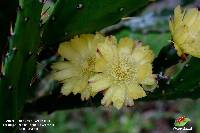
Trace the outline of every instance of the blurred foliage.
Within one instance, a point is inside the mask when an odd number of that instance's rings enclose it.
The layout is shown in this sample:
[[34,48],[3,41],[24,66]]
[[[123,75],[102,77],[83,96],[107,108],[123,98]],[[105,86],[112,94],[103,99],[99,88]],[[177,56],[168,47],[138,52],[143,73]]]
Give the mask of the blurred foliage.
[[181,0],[181,5],[184,6],[192,3],[196,1],[194,0]]
[[185,116],[191,119],[191,123],[189,122],[193,128],[193,131],[198,133],[200,127],[199,123],[200,119],[199,115],[200,107],[200,101],[195,102],[190,100],[177,100],[179,101],[160,102],[162,101],[143,103],[138,103],[134,109],[130,108],[122,109],[121,111],[111,108],[106,108],[100,107],[96,109],[95,108],[73,109],[75,110],[62,111],[53,113],[50,115],[41,115],[37,118],[42,119],[50,119],[55,125],[54,127],[42,128],[40,132],[45,133],[56,133],[54,132],[64,133],[68,132],[73,133],[79,132],[84,133],[98,133],[102,132],[107,133],[133,133],[156,132],[168,133],[173,131],[174,123],[176,118],[180,116]]

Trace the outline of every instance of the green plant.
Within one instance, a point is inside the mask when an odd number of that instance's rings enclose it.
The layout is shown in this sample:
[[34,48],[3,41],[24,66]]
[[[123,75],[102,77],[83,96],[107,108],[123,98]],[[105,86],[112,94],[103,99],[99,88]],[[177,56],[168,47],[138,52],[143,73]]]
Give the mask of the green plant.
[[[41,62],[55,55],[59,42],[70,39],[76,35],[87,33],[93,33],[101,30],[101,29],[119,22],[122,18],[135,13],[149,3],[149,0],[108,0],[95,0],[97,1],[87,0],[78,1],[70,0],[58,0],[50,6],[52,11],[46,11],[51,16],[46,20],[41,22],[41,18],[43,3],[37,0],[16,0],[12,5],[10,10],[0,10],[0,17],[4,18],[5,22],[0,23],[0,27],[4,27],[0,32],[0,63],[2,67],[1,69],[0,86],[0,113],[3,114],[0,118],[0,122],[3,123],[8,119],[19,119],[23,111],[34,111],[41,112],[45,111],[52,112],[56,110],[76,108],[90,106],[99,106],[102,95],[101,93],[92,98],[88,101],[81,101],[79,95],[73,96],[74,95],[64,96],[60,94],[60,86],[57,84],[52,93],[44,96],[28,103],[27,102],[31,97],[38,86],[36,68],[37,62]],[[159,33],[150,33],[146,38],[140,34],[135,34],[132,37],[143,41],[152,48],[156,57],[153,63],[154,68],[153,72],[158,75],[158,81],[159,87],[152,93],[140,100],[147,100],[168,99],[185,98],[185,97],[194,99],[199,98],[199,85],[200,77],[198,76],[200,72],[198,68],[200,64],[198,58],[188,57],[186,61],[179,63],[178,62],[182,60],[177,56],[175,49],[166,41],[162,42],[162,45],[155,44],[161,42],[152,42],[150,41],[158,39]],[[175,69],[176,73],[170,73],[167,79],[164,74],[166,71]],[[166,32],[161,38],[164,40],[169,38],[169,32]],[[9,129],[10,131],[13,129],[2,127],[0,127],[0,132],[5,132]],[[9,30],[14,28],[13,32]],[[15,23],[15,15],[17,17]],[[45,52],[50,53],[44,55]],[[19,1],[19,6],[16,5]],[[120,38],[121,35],[116,35]],[[73,100],[73,103],[68,102]],[[17,13],[15,12],[18,7]]]
[[[31,81],[35,73],[36,67],[36,61],[37,51],[39,47],[40,41],[40,16],[42,5],[39,1],[35,0],[19,0],[19,7],[16,21],[12,35],[9,41],[9,46],[8,53],[4,61],[1,77],[0,84],[0,95],[1,99],[0,104],[0,112],[3,114],[0,119],[1,123],[5,123],[5,121],[9,119],[14,120],[18,120],[19,118],[26,100],[30,95],[32,85]],[[1,127],[1,132],[6,132],[6,129]],[[34,10],[34,13],[31,11]]]

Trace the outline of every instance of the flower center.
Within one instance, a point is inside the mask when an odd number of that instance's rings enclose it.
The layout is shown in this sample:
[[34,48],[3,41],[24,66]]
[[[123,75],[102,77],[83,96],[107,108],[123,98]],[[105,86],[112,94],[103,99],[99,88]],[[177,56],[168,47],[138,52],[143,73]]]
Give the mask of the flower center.
[[84,62],[82,67],[82,71],[84,75],[86,74],[90,75],[89,74],[93,73],[95,66],[96,58],[91,56],[87,58],[85,62]]
[[90,67],[94,69],[95,64],[96,62],[96,58],[94,57],[88,57],[87,59],[88,67]]
[[129,59],[125,58],[126,59],[120,58],[118,62],[114,62],[112,65],[111,70],[112,68],[111,72],[112,78],[113,76],[115,80],[120,81],[127,81],[133,78],[135,78],[135,72],[134,65],[127,60]]

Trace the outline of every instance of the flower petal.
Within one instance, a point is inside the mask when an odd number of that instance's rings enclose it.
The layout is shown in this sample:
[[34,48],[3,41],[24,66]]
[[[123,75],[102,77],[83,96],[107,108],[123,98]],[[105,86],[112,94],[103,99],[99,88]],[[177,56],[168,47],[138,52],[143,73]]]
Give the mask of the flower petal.
[[105,105],[106,106],[110,105],[112,101],[112,97],[115,90],[114,89],[116,88],[111,87],[105,91],[105,94],[102,100],[101,99],[101,104]]
[[183,23],[184,23],[188,26],[194,25],[192,24],[196,21],[198,13],[198,9],[196,8],[191,8],[190,10],[189,8],[185,14],[183,21]]
[[176,28],[178,24],[179,26],[182,22],[184,16],[184,12],[183,14],[180,6],[177,6],[174,11],[174,20],[175,28]]
[[58,52],[60,55],[68,60],[73,61],[79,61],[80,59],[80,54],[77,53],[72,47],[69,42],[63,42],[65,43],[61,43],[58,49]]
[[174,11],[174,20],[171,20],[169,24],[170,28],[171,33],[172,31],[172,36],[175,48],[177,50],[177,54],[180,56],[181,56],[185,53],[189,54],[196,57],[200,57],[200,47],[199,43],[200,39],[199,40],[200,32],[200,13],[197,8],[191,8],[186,10],[185,9],[183,13],[180,6],[177,6]]
[[134,104],[133,98],[132,100],[130,97],[126,97],[125,104],[127,106],[133,106]]
[[87,100],[89,99],[90,95],[90,90],[89,92],[88,88],[84,89],[81,93],[81,97],[82,101]]
[[135,48],[132,54],[132,57],[134,61],[138,64],[152,63],[150,62],[152,62],[154,57],[153,53],[149,48],[148,46],[139,46]]
[[149,62],[148,64],[138,65],[137,64],[136,71],[136,77],[139,83],[141,83],[147,76],[152,74],[152,66]]
[[90,77],[89,81],[92,88],[93,93],[94,92],[98,92],[106,89],[109,88],[109,87],[111,83],[109,79],[105,78],[103,74],[98,74],[94,75],[91,79]]
[[146,85],[155,85],[156,82],[155,77],[156,79],[156,75],[152,74],[148,74],[150,75],[147,75],[145,79],[141,82],[141,84]]
[[183,45],[184,53],[191,54],[192,56],[200,58],[200,47],[199,43],[200,39],[197,39],[196,42],[190,43],[189,42],[184,44]]
[[87,88],[88,84],[88,79],[85,75],[85,77],[83,77],[76,82],[76,84],[73,89],[73,92],[76,96],[77,93],[81,93],[83,90]]
[[119,87],[115,88],[115,93],[114,91],[112,99],[113,103],[113,106],[117,108],[118,109],[120,109],[123,105],[125,101],[125,88],[122,88]]
[[71,63],[66,61],[61,61],[63,62],[57,62],[52,64],[51,68],[55,70],[60,70],[73,68],[74,67]]
[[98,54],[96,54],[96,59],[95,68],[95,72],[102,72],[106,69],[107,65],[106,67],[107,64],[107,61]]
[[73,82],[70,82],[64,83],[61,89],[61,92],[62,94],[67,96],[68,95],[72,92],[73,88],[73,87],[75,84],[76,83],[72,81],[74,80],[69,80]]
[[198,12],[197,18],[195,22],[190,26],[190,31],[194,31],[192,32],[198,33],[199,36],[199,32],[197,31],[200,31],[200,25],[199,27],[200,23],[200,12]]
[[[95,51],[96,52],[98,44],[101,43],[103,43],[104,42],[106,38],[102,35],[99,33],[97,33],[94,37],[94,38],[89,41],[88,46],[90,51]],[[94,44],[95,44],[95,45],[94,46]]]
[[61,81],[71,77],[77,76],[79,74],[78,71],[71,69],[66,69],[56,72],[52,73],[52,78],[55,80]]
[[88,49],[88,40],[87,40],[81,37],[84,35],[81,35],[80,39],[77,35],[74,39],[71,40],[71,47],[76,51],[83,57],[84,57],[88,55],[88,51],[87,53]]
[[131,39],[130,39],[128,37],[120,39],[118,46],[119,53],[122,54],[126,54],[130,55],[132,52],[135,46],[135,42]]
[[106,38],[106,39],[103,43],[99,43],[97,47],[98,51],[97,49],[97,54],[98,54],[104,58],[104,59],[108,61],[112,60],[113,57],[116,57],[117,50],[116,45],[116,38],[114,37],[108,37],[110,38]]
[[173,36],[173,39],[175,43],[176,44],[180,46],[181,45],[187,40],[188,36],[187,32],[188,34],[189,32],[189,27],[187,26],[183,26],[185,25],[181,26],[175,30],[175,32]]
[[133,98],[131,99],[136,99],[141,98],[146,96],[146,94],[142,87],[140,85],[132,83],[132,84],[127,85],[127,91],[128,97]]

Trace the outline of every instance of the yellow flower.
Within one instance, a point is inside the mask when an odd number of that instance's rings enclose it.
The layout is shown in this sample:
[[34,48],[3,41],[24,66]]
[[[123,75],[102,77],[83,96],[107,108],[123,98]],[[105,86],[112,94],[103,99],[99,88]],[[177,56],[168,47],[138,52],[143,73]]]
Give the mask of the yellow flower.
[[179,56],[180,56],[185,53],[196,57],[200,57],[200,17],[200,13],[197,8],[193,8],[182,11],[180,6],[177,6],[174,11],[174,18],[169,21],[169,25],[175,47]]
[[63,85],[61,89],[61,91],[64,95],[68,95],[72,92],[75,94],[80,93],[81,95],[81,99],[83,100],[87,100],[90,96],[94,96],[95,94],[93,91],[92,93],[90,87],[88,84],[88,80],[94,73],[96,58],[95,53],[96,55],[97,44],[101,42],[104,42],[105,39],[106,38],[99,34],[94,35],[88,34],[84,35],[80,35],[80,37],[77,36],[73,39],[68,42],[61,43],[59,47],[58,52],[61,56],[67,60],[68,61],[62,61],[54,63],[52,66],[53,71],[52,76],[54,80],[57,80],[64,84]]
[[150,50],[148,46],[142,46],[138,43],[130,39],[126,38],[121,39],[118,45],[115,37],[109,37],[103,42],[98,44],[98,48],[96,58],[95,72],[99,72],[93,76],[89,81],[93,92],[96,93],[104,90],[104,96],[101,102],[102,104],[107,106],[113,103],[114,106],[119,109],[125,104],[125,105],[133,106],[133,100],[147,96],[142,86],[155,86],[156,82],[155,77],[152,73],[152,68],[153,54],[151,50]]

